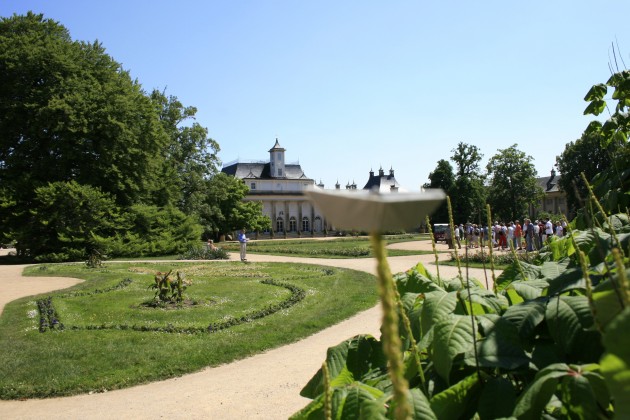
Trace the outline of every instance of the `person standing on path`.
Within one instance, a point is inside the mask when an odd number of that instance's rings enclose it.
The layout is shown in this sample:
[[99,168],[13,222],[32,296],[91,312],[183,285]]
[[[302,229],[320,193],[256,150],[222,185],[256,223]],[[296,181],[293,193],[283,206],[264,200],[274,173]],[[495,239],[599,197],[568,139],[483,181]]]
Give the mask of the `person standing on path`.
[[246,245],[248,241],[248,239],[246,236],[246,231],[247,230],[243,229],[239,232],[238,236],[238,240],[240,244],[240,258],[243,262],[247,261],[246,256]]

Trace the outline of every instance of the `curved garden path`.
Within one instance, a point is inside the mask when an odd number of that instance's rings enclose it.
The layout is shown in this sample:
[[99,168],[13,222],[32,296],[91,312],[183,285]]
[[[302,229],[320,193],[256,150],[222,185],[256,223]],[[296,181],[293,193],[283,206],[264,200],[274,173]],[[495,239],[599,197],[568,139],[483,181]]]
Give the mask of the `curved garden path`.
[[[379,337],[381,308],[377,306],[300,341],[228,364],[204,369],[198,372],[166,380],[108,392],[49,399],[34,399],[22,401],[0,401],[0,419],[158,419],[285,419],[311,401],[300,396],[299,392],[321,365],[325,358],[327,348],[357,334],[368,333]],[[22,277],[23,265],[0,266],[0,313],[6,303],[17,298],[69,287],[81,281],[76,279],[49,277]],[[298,262],[354,269],[375,274],[376,264],[373,259],[314,259],[250,254],[247,259],[252,262]],[[404,271],[421,261],[434,273],[436,266],[428,264],[435,260],[432,255],[388,257],[392,273]],[[430,242],[408,242],[393,245],[401,249],[431,250]],[[442,265],[440,271],[441,276],[452,277],[457,276],[457,268]],[[481,270],[470,269],[470,275],[484,281],[485,277]],[[234,252],[231,257],[236,260],[239,256]],[[445,249],[445,245],[438,245],[441,251]],[[440,254],[443,259],[448,254]]]

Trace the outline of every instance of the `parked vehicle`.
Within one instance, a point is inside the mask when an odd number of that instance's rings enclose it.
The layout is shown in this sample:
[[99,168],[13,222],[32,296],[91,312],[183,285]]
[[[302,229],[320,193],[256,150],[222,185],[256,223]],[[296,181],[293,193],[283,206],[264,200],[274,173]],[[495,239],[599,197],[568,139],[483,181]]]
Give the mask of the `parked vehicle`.
[[446,233],[449,228],[449,224],[445,223],[441,224],[434,224],[433,227],[433,232],[434,238],[436,242],[447,242],[446,237]]

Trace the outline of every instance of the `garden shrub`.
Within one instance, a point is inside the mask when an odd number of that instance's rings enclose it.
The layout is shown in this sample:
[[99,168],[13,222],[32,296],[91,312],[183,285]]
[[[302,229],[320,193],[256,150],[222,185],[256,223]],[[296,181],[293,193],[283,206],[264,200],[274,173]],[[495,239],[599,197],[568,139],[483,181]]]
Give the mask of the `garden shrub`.
[[184,260],[212,260],[229,259],[229,253],[221,247],[217,247],[216,249],[210,249],[205,246],[201,245],[188,245],[188,248],[181,255],[180,253],[179,259]]

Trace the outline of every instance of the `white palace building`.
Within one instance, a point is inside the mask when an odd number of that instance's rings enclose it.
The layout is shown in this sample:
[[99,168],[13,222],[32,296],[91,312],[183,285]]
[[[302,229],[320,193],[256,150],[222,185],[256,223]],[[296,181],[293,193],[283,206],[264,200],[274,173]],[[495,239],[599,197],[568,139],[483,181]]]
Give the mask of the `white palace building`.
[[[324,188],[324,184],[318,184],[306,175],[299,164],[286,163],[285,150],[276,139],[275,145],[269,150],[269,161],[245,162],[238,161],[229,163],[223,166],[222,172],[243,180],[250,190],[243,200],[263,202],[263,214],[271,218],[274,234],[305,235],[313,235],[334,230],[333,226],[329,225],[321,213],[304,194],[305,189],[316,188]],[[391,192],[404,191],[395,179],[393,168],[386,176],[381,168],[377,176],[370,170],[370,178],[363,189],[378,189],[382,192]],[[356,189],[356,184],[348,184],[345,189]],[[335,189],[341,189],[338,182]]]

